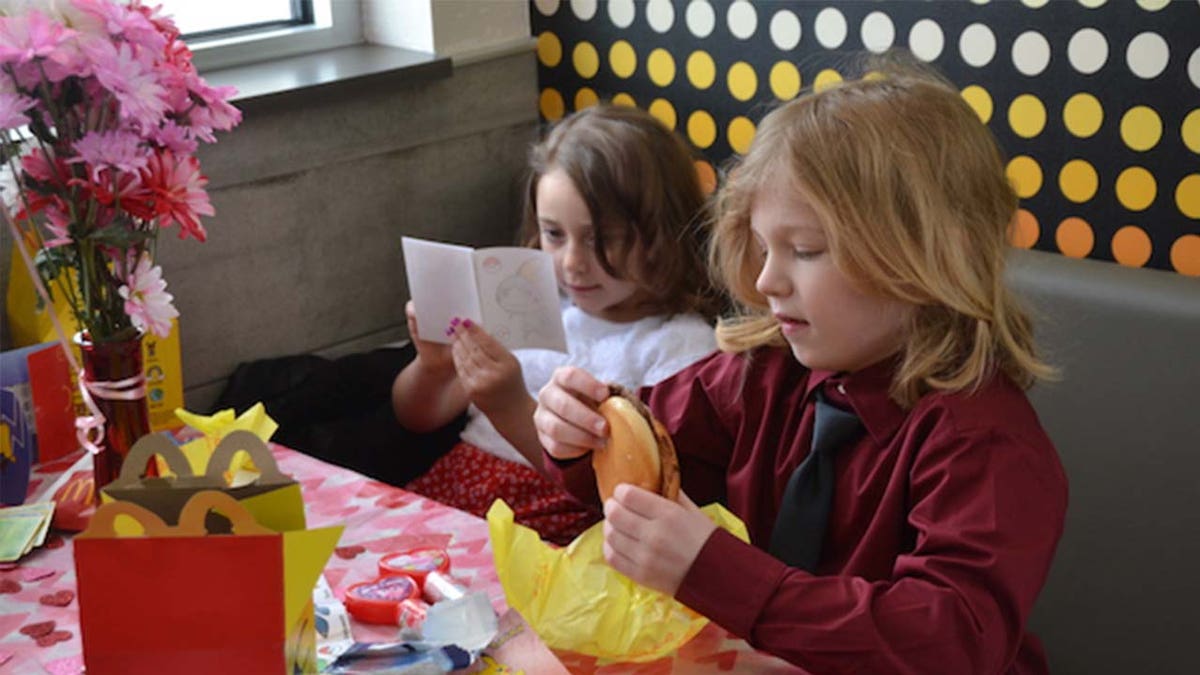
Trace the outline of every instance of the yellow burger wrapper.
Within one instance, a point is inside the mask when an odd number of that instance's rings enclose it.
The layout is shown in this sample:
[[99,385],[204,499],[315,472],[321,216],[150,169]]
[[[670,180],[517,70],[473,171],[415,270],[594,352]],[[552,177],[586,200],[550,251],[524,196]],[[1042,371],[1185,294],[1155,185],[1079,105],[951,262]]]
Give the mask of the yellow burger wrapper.
[[[175,409],[175,415],[188,426],[202,433],[203,437],[184,443],[180,448],[192,469],[193,475],[203,475],[214,450],[225,436],[235,430],[249,431],[266,443],[278,428],[278,424],[266,412],[265,407],[260,401],[236,417],[234,409],[225,409],[208,416],[193,413],[181,408]],[[239,450],[234,455],[224,476],[227,484],[237,486],[253,481],[260,474],[247,452]],[[156,456],[159,476],[173,475],[162,456]]]
[[[658,659],[677,650],[703,629],[709,620],[670,597],[637,584],[608,565],[603,556],[603,522],[592,526],[565,548],[556,548],[542,541],[533,529],[515,524],[513,511],[505,502],[496,499],[487,514],[495,567],[509,603],[550,648],[576,652],[614,661],[641,662]],[[715,523],[745,542],[749,539],[744,523],[718,503],[700,509]]]

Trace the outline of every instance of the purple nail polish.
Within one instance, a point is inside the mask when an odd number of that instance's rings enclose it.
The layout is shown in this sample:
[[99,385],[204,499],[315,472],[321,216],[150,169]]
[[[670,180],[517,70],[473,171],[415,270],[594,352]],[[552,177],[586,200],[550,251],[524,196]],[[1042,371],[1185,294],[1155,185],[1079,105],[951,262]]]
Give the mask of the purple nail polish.
[[453,317],[450,323],[451,327],[457,326],[460,322],[460,318],[456,317]]
[[445,335],[448,337],[453,335],[454,331],[453,327],[445,329]]
[[473,325],[471,320],[469,319],[464,319],[462,323],[465,328],[469,328]]

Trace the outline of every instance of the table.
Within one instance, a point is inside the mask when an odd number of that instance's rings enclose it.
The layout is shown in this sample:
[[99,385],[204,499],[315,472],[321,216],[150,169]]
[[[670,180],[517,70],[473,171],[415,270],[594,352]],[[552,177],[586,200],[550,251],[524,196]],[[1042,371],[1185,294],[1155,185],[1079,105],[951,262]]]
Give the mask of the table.
[[[452,560],[452,574],[474,590],[485,590],[501,619],[500,635],[476,671],[495,663],[526,674],[581,673],[609,674],[640,673],[797,672],[787,663],[755,650],[712,623],[676,654],[647,664],[597,663],[596,658],[575,654],[550,652],[514,611],[509,611],[493,565],[486,521],[408,491],[376,481],[275,444],[270,445],[281,470],[301,483],[309,528],[340,524],[346,529],[323,574],[339,596],[348,585],[375,578],[378,559],[385,553],[422,544],[445,547]],[[47,542],[13,567],[0,569],[0,673],[76,675],[83,670],[71,535],[52,532]],[[88,462],[78,453],[34,469],[29,494],[36,495],[78,461]],[[362,642],[395,640],[395,629],[354,622],[354,637]]]

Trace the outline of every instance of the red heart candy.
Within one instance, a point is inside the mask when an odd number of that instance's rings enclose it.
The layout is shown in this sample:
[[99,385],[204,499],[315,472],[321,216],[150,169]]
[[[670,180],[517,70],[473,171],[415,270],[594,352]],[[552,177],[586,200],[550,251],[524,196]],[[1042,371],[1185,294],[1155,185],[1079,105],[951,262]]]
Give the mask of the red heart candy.
[[349,560],[354,558],[366,550],[364,546],[360,545],[350,545],[352,546],[337,547],[334,552],[340,558]]
[[60,607],[64,607],[70,604],[73,600],[75,596],[75,592],[68,590],[61,590],[54,593],[41,596],[39,599],[40,604]]
[[59,630],[37,638],[36,642],[39,647],[49,647],[59,642],[62,642],[71,639],[73,636],[72,632]]
[[5,578],[0,580],[0,594],[10,594],[19,592],[22,587],[16,580]]
[[20,627],[19,632],[33,638],[38,638],[49,634],[54,631],[56,624],[54,620],[52,620],[35,623]]

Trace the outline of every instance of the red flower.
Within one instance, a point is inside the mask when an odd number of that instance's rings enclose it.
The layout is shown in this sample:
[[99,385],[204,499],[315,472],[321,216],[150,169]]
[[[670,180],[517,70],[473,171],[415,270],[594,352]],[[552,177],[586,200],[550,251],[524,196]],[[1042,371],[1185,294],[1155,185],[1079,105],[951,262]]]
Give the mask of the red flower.
[[167,227],[173,222],[180,224],[180,239],[190,235],[202,242],[206,240],[206,233],[197,216],[202,215],[212,216],[215,212],[210,203],[205,188],[208,179],[201,174],[198,160],[192,156],[179,157],[167,150],[159,150],[150,159],[146,168],[142,170],[142,182],[152,195],[154,212],[159,219],[160,227]]

